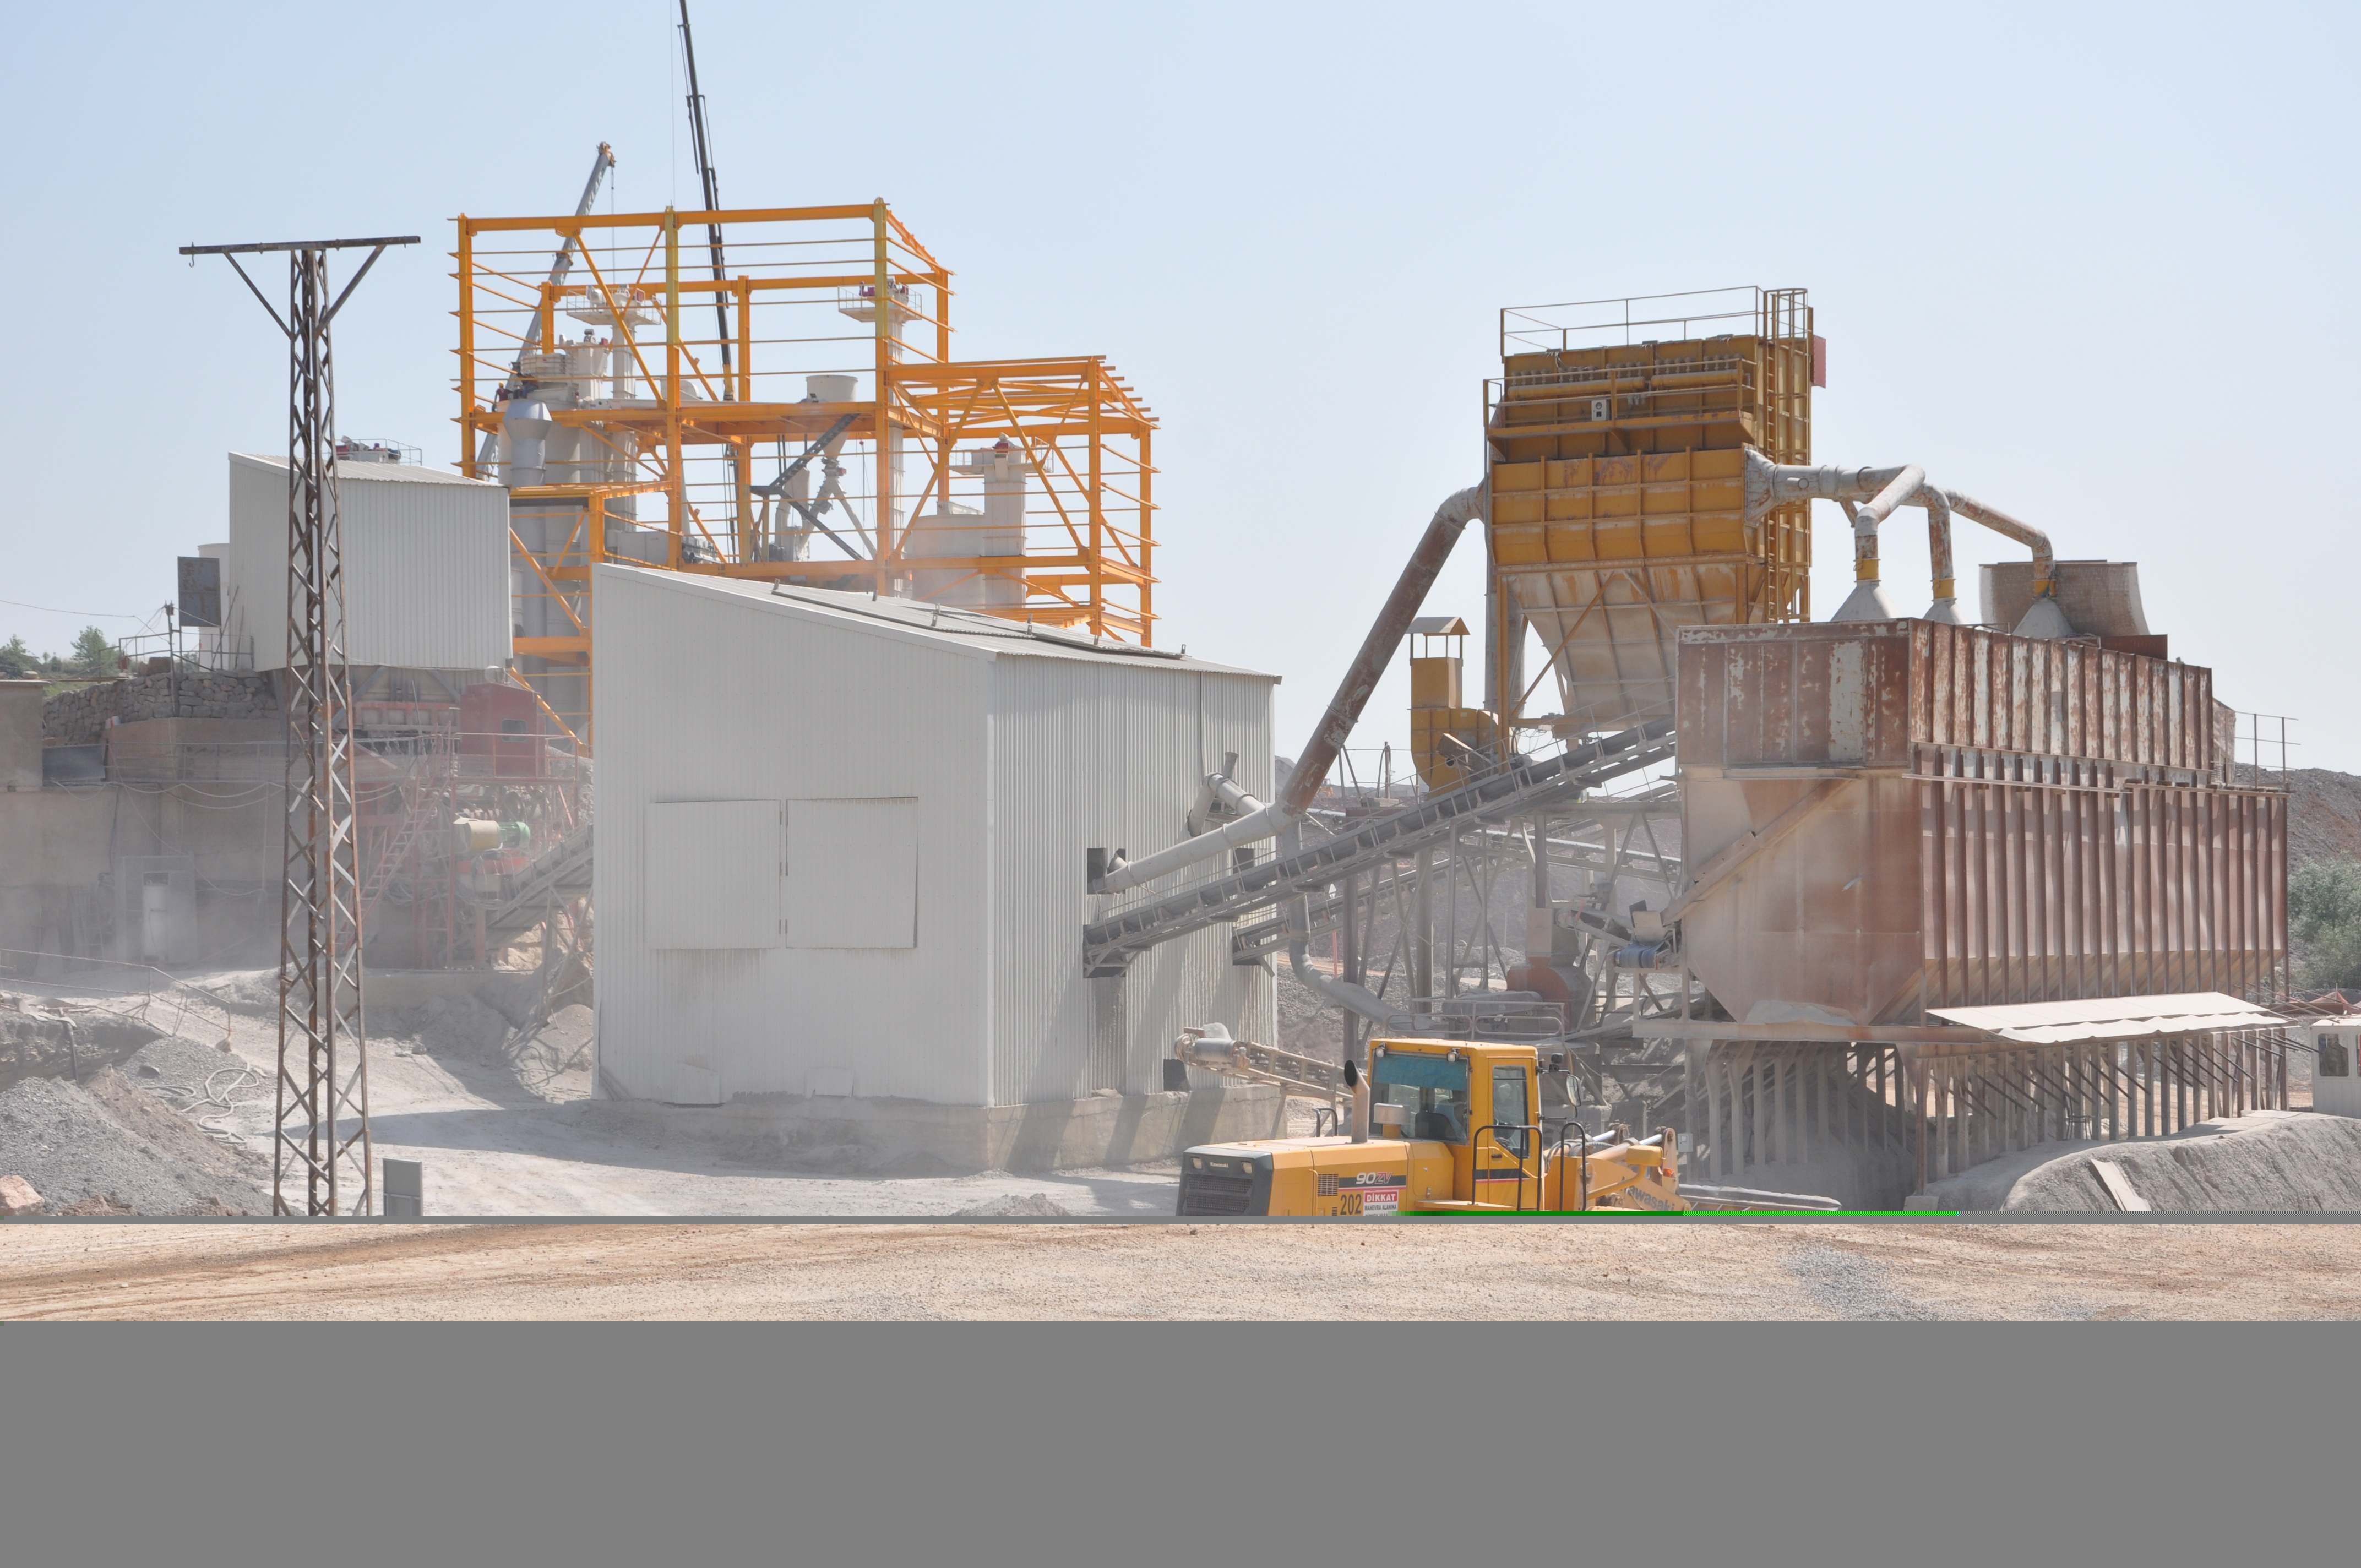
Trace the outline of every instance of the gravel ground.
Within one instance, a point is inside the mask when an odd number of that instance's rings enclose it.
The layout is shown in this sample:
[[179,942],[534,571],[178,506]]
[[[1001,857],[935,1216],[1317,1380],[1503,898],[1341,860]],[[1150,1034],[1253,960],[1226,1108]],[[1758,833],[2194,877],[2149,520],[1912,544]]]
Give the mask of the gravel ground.
[[2039,1166],[2015,1182],[2001,1207],[2020,1211],[2107,1212],[2117,1207],[2091,1165],[2092,1158],[2110,1159],[2122,1170],[2134,1190],[2159,1212],[2350,1212],[2361,1209],[2361,1121],[2337,1116],[2267,1112],[2211,1124],[2168,1140],[2088,1147]]
[[267,1167],[256,1181],[257,1160],[217,1143],[119,1069],[107,1066],[79,1082],[65,1079],[27,1078],[0,1093],[0,1171],[21,1175],[41,1194],[52,1214],[82,1205],[110,1212],[154,1215],[269,1212]]
[[46,1223],[0,1223],[0,1319],[467,1320],[2351,1320],[2361,1316],[2361,1229],[2322,1225],[1779,1225],[1653,1222],[1552,1225],[1386,1223],[1289,1226],[1067,1223],[870,1226],[648,1225],[313,1227],[302,1225]]

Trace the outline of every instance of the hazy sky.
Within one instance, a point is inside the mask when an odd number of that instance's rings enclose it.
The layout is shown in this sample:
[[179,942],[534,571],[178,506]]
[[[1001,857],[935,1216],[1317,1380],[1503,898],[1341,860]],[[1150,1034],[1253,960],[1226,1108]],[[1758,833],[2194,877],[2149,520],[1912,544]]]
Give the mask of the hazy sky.
[[[2138,560],[2149,620],[2239,708],[2298,716],[2302,762],[2361,771],[2351,436],[2357,412],[2354,6],[945,6],[693,4],[725,205],[888,202],[958,274],[961,357],[1103,352],[1159,413],[1160,641],[1280,674],[1280,750],[1294,751],[1438,499],[1481,477],[1480,401],[1502,305],[1743,284],[1807,287],[1831,352],[1831,385],[1815,402],[1817,460],[1908,463],[2048,529],[2064,556]],[[585,2],[558,9],[437,4],[9,7],[0,114],[12,151],[4,286],[20,322],[1,422],[15,482],[0,534],[0,629],[60,652],[95,611],[119,635],[172,596],[172,557],[225,534],[225,451],[284,449],[284,346],[226,266],[178,258],[181,243],[412,232],[429,243],[382,261],[336,326],[340,428],[454,457],[451,217],[570,211],[598,141],[615,145],[621,210],[695,203],[670,4]],[[1907,611],[1926,602],[1924,528],[1888,529],[1886,582]],[[1850,576],[1842,518],[1819,516],[1815,603],[1828,614]],[[1427,605],[1474,616],[1481,607],[1481,547],[1470,535]],[[1355,743],[1407,740],[1400,665]],[[1960,574],[1971,613],[1975,563],[2019,552],[1962,527]]]

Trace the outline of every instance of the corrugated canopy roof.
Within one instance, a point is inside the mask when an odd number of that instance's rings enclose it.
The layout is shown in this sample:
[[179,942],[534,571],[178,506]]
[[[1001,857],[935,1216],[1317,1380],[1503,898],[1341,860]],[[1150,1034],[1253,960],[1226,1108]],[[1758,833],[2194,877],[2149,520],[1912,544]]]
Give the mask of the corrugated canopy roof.
[[2279,1014],[2225,993],[2206,992],[1970,1007],[1928,1008],[1928,1015],[2022,1044],[2055,1044],[2127,1039],[2206,1031],[2283,1026],[2287,1021]]
[[1469,630],[1464,620],[1456,616],[1423,616],[1413,619],[1408,630],[1411,634],[1433,636],[1449,635],[1467,635]]

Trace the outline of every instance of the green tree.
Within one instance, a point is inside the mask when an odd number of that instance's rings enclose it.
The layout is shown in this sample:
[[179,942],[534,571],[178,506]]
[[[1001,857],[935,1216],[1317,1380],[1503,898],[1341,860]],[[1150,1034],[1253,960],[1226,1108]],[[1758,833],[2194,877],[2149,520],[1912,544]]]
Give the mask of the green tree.
[[2361,988],[2361,861],[2340,859],[2312,861],[2294,868],[2289,879],[2290,935],[2295,953],[2298,983],[2311,990]]
[[113,676],[119,669],[119,659],[113,642],[101,629],[91,626],[84,628],[73,643],[72,663],[76,673],[94,677]]
[[21,635],[13,635],[5,645],[0,645],[0,678],[21,679],[39,669],[39,662],[24,641]]

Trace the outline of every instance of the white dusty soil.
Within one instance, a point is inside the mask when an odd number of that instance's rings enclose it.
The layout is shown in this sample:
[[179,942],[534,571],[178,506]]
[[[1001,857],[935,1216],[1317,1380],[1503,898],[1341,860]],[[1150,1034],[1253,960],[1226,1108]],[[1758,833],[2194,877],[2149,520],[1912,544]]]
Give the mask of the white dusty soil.
[[2323,1225],[1742,1225],[1678,1223],[1487,1225],[1384,1223],[1326,1224],[597,1225],[298,1226],[199,1221],[178,1224],[0,1223],[0,1319],[694,1320],[2350,1320],[2361,1316],[2361,1229]]
[[[426,1212],[438,1215],[1170,1215],[1179,1182],[1174,1162],[1126,1169],[925,1178],[877,1178],[792,1173],[740,1160],[712,1143],[610,1125],[583,1114],[591,1089],[589,1009],[564,1007],[541,1027],[521,1032],[486,1003],[466,996],[408,1011],[371,1008],[368,1069],[375,1155],[422,1162]],[[272,976],[243,973],[209,980],[209,988],[239,1007],[231,1052],[167,1037],[142,1049],[165,1060],[165,1083],[199,1080],[209,1068],[253,1069],[240,1091],[233,1070],[216,1081],[229,1103],[200,1106],[223,1146],[259,1166],[260,1203],[251,1201],[252,1189],[216,1181],[228,1210],[267,1212],[275,1036],[269,1012]],[[35,1183],[58,1213],[67,1199],[115,1189],[134,1213],[221,1212],[201,1205],[213,1193],[193,1177],[148,1169],[148,1161],[121,1137],[88,1137],[68,1160],[28,1144],[19,1164],[42,1159]],[[113,1128],[66,1083],[34,1080],[19,1087],[17,1098],[38,1102],[47,1120],[26,1119],[26,1130],[60,1122],[48,1102],[65,1102],[102,1135]],[[8,1124],[0,1114],[0,1174],[9,1170]]]

